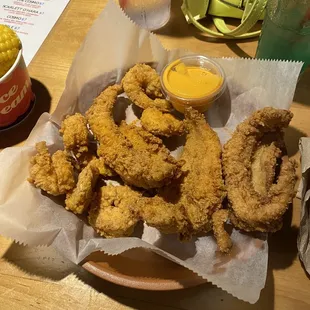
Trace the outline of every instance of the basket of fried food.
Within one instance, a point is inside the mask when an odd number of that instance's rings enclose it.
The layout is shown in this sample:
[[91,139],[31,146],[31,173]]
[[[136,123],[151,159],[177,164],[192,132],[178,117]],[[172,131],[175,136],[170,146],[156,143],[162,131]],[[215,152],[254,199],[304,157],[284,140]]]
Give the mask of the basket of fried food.
[[[178,234],[184,243],[193,236],[213,232],[220,252],[227,253],[231,250],[232,244],[229,234],[225,229],[225,223],[229,223],[238,229],[248,232],[275,232],[281,228],[283,216],[295,194],[296,171],[296,163],[287,157],[282,131],[289,125],[293,115],[290,111],[267,107],[254,113],[247,119],[238,125],[230,140],[222,148],[218,135],[208,124],[204,115],[190,107],[185,110],[184,119],[176,117],[169,102],[162,96],[159,75],[148,65],[138,64],[126,73],[121,83],[109,86],[95,99],[85,115],[77,113],[64,118],[60,130],[64,148],[50,155],[45,140],[36,144],[37,153],[30,159],[29,182],[52,196],[64,195],[65,199],[65,209],[79,215],[85,215],[89,223],[100,236],[107,238],[113,238],[131,236],[136,225],[141,221],[165,234]],[[132,104],[142,109],[140,120],[128,124],[124,121],[117,125],[113,117],[113,109],[117,107],[117,97],[125,92]],[[185,136],[184,148],[179,158],[174,158],[164,143],[163,137],[175,138],[181,135]],[[118,177],[121,181],[116,187],[107,181]]]

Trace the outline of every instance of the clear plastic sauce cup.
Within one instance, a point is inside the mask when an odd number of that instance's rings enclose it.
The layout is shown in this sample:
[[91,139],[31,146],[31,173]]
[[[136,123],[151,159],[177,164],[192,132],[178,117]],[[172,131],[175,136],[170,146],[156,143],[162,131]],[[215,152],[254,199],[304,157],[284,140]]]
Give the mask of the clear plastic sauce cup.
[[169,64],[162,70],[161,77],[161,84],[163,92],[166,97],[177,111],[184,113],[186,107],[190,106],[201,112],[205,112],[210,107],[212,103],[222,95],[226,88],[226,78],[223,70],[219,64],[205,56],[193,55],[182,57]]

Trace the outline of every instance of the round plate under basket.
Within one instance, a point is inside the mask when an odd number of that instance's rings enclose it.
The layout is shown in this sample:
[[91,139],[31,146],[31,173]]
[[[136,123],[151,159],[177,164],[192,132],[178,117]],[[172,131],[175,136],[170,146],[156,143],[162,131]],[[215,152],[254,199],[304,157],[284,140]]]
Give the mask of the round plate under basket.
[[96,252],[87,257],[86,261],[83,265],[84,268],[93,274],[103,279],[122,286],[139,289],[160,291],[175,290],[196,286],[207,282],[208,281],[187,269],[146,249],[138,248],[129,250],[119,255],[114,256],[108,255],[102,252]]

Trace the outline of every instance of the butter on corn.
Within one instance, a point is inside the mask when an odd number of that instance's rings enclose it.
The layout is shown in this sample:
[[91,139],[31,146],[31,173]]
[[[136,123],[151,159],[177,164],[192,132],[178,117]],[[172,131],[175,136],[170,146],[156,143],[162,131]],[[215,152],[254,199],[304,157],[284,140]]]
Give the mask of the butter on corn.
[[18,55],[19,51],[21,47],[21,43],[18,37],[14,31],[10,28],[8,26],[2,25],[0,23],[0,78],[6,74],[12,66],[14,63]]

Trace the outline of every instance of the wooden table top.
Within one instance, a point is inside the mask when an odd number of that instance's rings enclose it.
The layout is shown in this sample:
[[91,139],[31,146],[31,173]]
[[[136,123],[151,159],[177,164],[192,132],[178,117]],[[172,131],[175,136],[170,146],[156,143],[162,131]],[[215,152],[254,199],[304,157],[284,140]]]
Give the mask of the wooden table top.
[[[310,309],[310,282],[297,256],[296,240],[298,231],[300,206],[300,201],[295,198],[293,210],[286,215],[284,229],[270,237],[270,246],[269,266],[266,286],[262,291],[260,299],[254,306],[243,302],[209,284],[180,291],[164,292],[150,292],[124,288],[99,279],[77,266],[60,258],[51,248],[49,254],[39,249],[33,249],[16,244],[0,236],[0,309],[148,309],[152,310],[189,309],[197,310],[208,309],[280,309]],[[66,76],[74,56],[88,30],[105,5],[106,1],[88,0],[72,0],[42,46],[29,67],[30,74],[33,79],[35,91],[40,97],[40,113],[54,110],[64,89]],[[212,56],[246,57],[255,55],[257,40],[238,42],[213,42],[193,27],[186,24],[180,10],[181,0],[173,0],[171,21],[157,33],[165,48],[186,48],[198,53],[207,53]],[[306,72],[299,82],[292,108],[295,117],[285,135],[289,153],[299,160],[298,149],[298,141],[300,137],[310,135],[309,112],[309,90],[310,72]],[[8,137],[0,134],[0,148],[20,143],[25,139],[34,123],[23,130]]]

